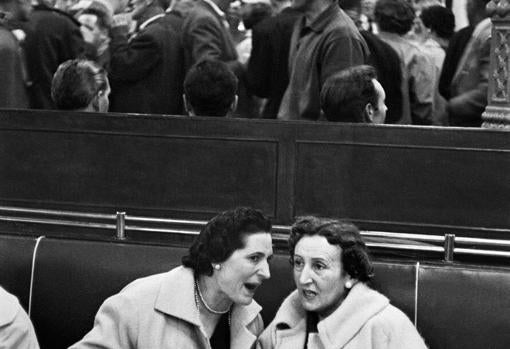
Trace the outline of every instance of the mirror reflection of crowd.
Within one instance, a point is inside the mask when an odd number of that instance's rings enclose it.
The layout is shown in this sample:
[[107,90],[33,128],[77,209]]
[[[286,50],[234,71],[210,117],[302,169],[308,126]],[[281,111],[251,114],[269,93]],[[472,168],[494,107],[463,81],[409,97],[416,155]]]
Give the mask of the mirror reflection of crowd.
[[94,62],[107,72],[111,88],[109,111],[179,115],[187,114],[183,101],[183,86],[186,75],[194,65],[204,60],[217,60],[226,64],[237,79],[237,110],[227,113],[231,117],[292,119],[299,120],[327,120],[319,97],[327,79],[348,68],[361,65],[372,65],[385,94],[386,124],[480,126],[482,113],[487,103],[488,67],[490,47],[490,21],[483,12],[488,0],[468,0],[466,9],[470,25],[454,33],[455,15],[437,0],[408,1],[404,0],[309,0],[305,1],[271,0],[78,0],[37,0],[32,4],[22,0],[0,0],[0,45],[6,48],[2,51],[0,108],[59,109],[51,96],[51,81],[60,64],[72,59],[86,59]]

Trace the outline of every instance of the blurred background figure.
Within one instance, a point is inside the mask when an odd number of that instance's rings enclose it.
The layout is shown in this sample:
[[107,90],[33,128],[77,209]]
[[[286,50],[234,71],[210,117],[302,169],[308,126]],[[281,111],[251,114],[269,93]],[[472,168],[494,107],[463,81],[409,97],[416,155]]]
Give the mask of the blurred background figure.
[[83,111],[92,112],[108,112],[109,102],[110,87],[106,71],[94,62],[88,60],[76,59],[66,61],[59,66],[52,80],[51,95],[55,105],[60,110]]
[[217,60],[206,59],[201,61],[191,68],[187,74],[184,83],[184,95],[183,97],[186,110],[189,116],[204,116],[223,117],[231,115],[236,110],[238,98],[236,94],[238,82],[237,78],[225,63]]
[[39,346],[33,326],[28,316],[16,297],[0,287],[0,348],[11,349],[39,349]]
[[415,14],[414,22],[411,31],[407,33],[406,37],[411,40],[416,41],[419,45],[426,41],[426,29],[423,24],[421,17],[421,14],[424,9],[433,6],[442,6],[441,1],[437,0],[418,0],[410,2],[414,10]]
[[244,2],[239,10],[242,25],[241,28],[243,31],[243,39],[235,46],[239,56],[239,61],[243,64],[247,64],[252,50],[252,31],[253,27],[263,20],[272,16],[272,8],[268,0],[249,0]]
[[389,124],[397,123],[401,119],[403,107],[402,84],[402,71],[401,67],[402,63],[400,57],[392,47],[370,31],[365,28],[366,21],[363,20],[363,11],[362,0],[340,0],[339,5],[351,18],[356,24],[370,51],[370,55],[368,59],[367,63],[376,69],[378,80],[386,92],[386,104],[388,109],[386,115],[385,122]]
[[281,102],[289,81],[289,65],[288,67],[290,43],[293,27],[297,20],[303,13],[293,8],[290,1],[273,1],[273,16],[264,19],[252,27],[252,48],[247,69],[247,85],[250,92],[260,98],[265,99],[262,103],[262,110],[259,115],[265,118],[276,119]]
[[93,59],[100,65],[107,69],[109,68],[110,56],[109,48],[110,38],[109,33],[111,26],[112,18],[110,13],[97,2],[92,2],[89,6],[77,13],[76,17],[81,25],[80,29],[85,42],[89,45],[91,52],[88,56]]
[[376,70],[371,66],[363,65],[348,68],[328,78],[324,84],[321,93],[321,107],[327,120],[335,122],[365,123],[384,124],[386,116],[387,108],[385,103],[386,95],[384,89],[377,79]]
[[[30,19],[31,23],[31,30],[27,33],[26,46],[26,53],[28,72],[31,80],[30,95],[31,107],[37,109],[52,109],[55,107],[51,98],[51,83],[53,75],[60,64],[70,59],[83,58],[85,54],[85,49],[86,45],[80,30],[80,23],[69,14],[56,8],[51,7],[49,3],[40,0],[35,6]],[[68,8],[65,2],[59,4],[59,7]]]
[[26,21],[31,11],[30,0],[0,0],[0,108],[28,108],[29,104],[26,86],[26,72],[21,48],[18,39],[13,33],[8,21],[10,20],[21,21]]
[[[123,15],[115,16],[111,31],[110,51],[111,55],[109,75],[112,84],[111,111],[137,113],[183,115],[182,90],[185,70],[184,63],[184,55],[180,32],[182,19],[176,17],[174,12],[164,13],[169,3],[163,0],[133,0],[132,5],[131,18],[137,23],[134,34],[130,35],[130,24]],[[124,3],[125,9],[119,8],[118,11],[126,11],[128,5]]]
[[420,15],[420,19],[424,27],[423,36],[424,41],[423,44],[424,49],[431,55],[437,68],[441,71],[445,55],[445,50],[447,49],[449,41],[454,32],[455,24],[455,18],[451,10],[444,7],[435,5],[437,6],[426,7],[422,10]]
[[447,47],[450,39],[453,34],[455,26],[455,18],[451,10],[441,6],[437,5],[423,8],[420,15],[420,19],[424,29],[421,35],[425,41],[422,44],[422,48],[435,64],[434,91],[434,102],[432,122],[433,125],[444,126],[448,126],[448,120],[445,116],[446,100],[439,94],[439,84],[440,74],[442,69]]
[[379,37],[393,48],[400,57],[403,77],[401,87],[403,99],[403,106],[401,119],[397,122],[403,124],[432,125],[435,78],[436,69],[433,62],[422,50],[420,46],[406,37],[413,25],[415,16],[414,9],[406,0],[378,0],[375,7],[374,14],[379,30]]
[[448,118],[450,125],[454,126],[471,127],[480,127],[482,123],[481,116],[487,104],[487,98],[490,52],[491,31],[492,27],[490,18],[488,18],[485,9],[489,0],[467,0],[467,10],[469,21],[474,27],[469,39],[463,48],[462,52],[448,88],[442,87],[447,89],[448,102],[444,118]]

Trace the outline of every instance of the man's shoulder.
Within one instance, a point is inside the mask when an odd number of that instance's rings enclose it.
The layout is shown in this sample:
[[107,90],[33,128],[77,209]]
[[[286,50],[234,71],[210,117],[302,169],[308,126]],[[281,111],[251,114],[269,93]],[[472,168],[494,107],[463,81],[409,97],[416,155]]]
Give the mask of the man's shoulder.
[[32,15],[32,17],[35,22],[44,22],[44,24],[51,24],[56,26],[60,25],[61,26],[79,27],[80,23],[73,17],[65,12],[60,10],[43,6],[35,6]]
[[204,3],[204,2],[199,0],[194,4],[193,8],[189,11],[184,20],[186,22],[209,19],[216,19],[217,17],[212,8],[208,7],[210,6]]
[[353,21],[340,9],[335,15],[326,27],[324,31],[325,34],[333,35],[338,36],[347,36],[354,37],[360,40],[364,40],[361,35],[359,31],[356,27]]

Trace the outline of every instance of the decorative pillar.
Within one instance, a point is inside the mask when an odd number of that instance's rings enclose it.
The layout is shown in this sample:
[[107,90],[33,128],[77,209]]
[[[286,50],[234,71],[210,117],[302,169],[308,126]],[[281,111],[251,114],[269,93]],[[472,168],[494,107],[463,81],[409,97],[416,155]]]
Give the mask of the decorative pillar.
[[501,128],[510,129],[510,29],[510,0],[491,0],[487,6],[487,12],[492,21],[492,30],[489,79],[488,92],[488,104],[482,116],[483,123],[481,127],[490,128]]

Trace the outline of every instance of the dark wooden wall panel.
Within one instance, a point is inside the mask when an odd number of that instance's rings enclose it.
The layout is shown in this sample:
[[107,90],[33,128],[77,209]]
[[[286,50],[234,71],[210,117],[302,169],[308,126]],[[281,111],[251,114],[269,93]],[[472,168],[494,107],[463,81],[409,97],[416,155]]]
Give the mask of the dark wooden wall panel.
[[507,237],[510,232],[510,133],[498,130],[397,126],[383,126],[262,120],[176,117],[167,116],[0,110],[0,205],[11,205],[113,213],[117,210],[126,210],[128,214],[198,219],[208,219],[216,212],[239,205],[248,205],[260,208],[278,224],[290,224],[296,215],[315,214],[350,218],[366,229],[442,234],[447,233],[475,236]]
[[172,136],[149,136],[110,134],[15,131],[2,132],[2,140],[0,144],[0,161],[7,164],[14,157],[17,163],[3,167],[2,176],[11,184],[0,186],[0,199],[5,200],[36,200],[42,204],[55,202],[72,205],[109,206],[119,208],[126,208],[183,211],[215,212],[240,205],[256,206],[274,218],[276,214],[276,179],[278,163],[278,143],[253,139],[180,137]]
[[314,213],[351,218],[356,220],[395,221],[415,223],[433,223],[441,225],[477,226],[510,227],[509,203],[510,183],[507,179],[510,174],[510,150],[488,151],[483,149],[371,144],[356,144],[299,142],[296,154],[296,179],[295,214],[300,215]]

